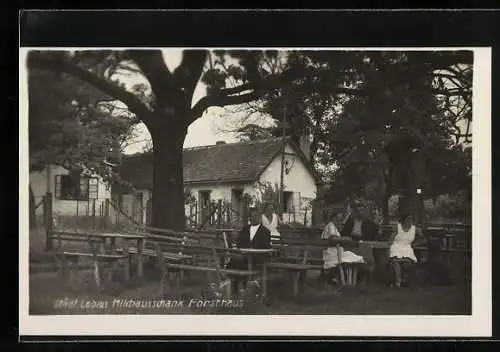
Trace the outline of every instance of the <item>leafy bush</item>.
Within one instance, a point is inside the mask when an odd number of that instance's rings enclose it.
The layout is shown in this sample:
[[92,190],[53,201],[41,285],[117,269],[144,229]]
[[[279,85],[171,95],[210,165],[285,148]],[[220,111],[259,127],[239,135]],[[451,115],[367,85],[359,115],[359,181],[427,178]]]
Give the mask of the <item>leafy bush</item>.
[[472,204],[470,199],[464,191],[455,195],[441,195],[431,204],[427,204],[425,209],[427,218],[430,220],[445,219],[455,219],[464,220],[471,219]]

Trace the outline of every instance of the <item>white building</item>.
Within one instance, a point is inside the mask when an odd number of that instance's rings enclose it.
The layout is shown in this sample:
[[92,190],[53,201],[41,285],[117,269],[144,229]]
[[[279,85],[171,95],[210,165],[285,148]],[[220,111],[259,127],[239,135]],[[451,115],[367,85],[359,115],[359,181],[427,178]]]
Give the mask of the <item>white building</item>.
[[[221,200],[229,204],[237,213],[241,208],[242,197],[246,194],[256,200],[262,200],[263,185],[280,185],[283,143],[286,143],[285,152],[283,221],[303,222],[303,214],[310,201],[316,197],[318,179],[309,160],[309,146],[305,138],[300,146],[289,138],[273,138],[259,141],[232,143],[219,142],[214,145],[184,149],[183,155],[185,187],[189,189],[197,205],[197,214],[201,217],[202,210],[209,202]],[[151,153],[140,153],[126,157],[119,168],[122,179],[134,185],[136,194],[122,194],[122,206],[128,214],[134,214],[134,218],[141,223],[146,223],[148,202],[151,198],[153,167]],[[186,206],[186,216],[190,207]]]
[[[49,165],[43,171],[31,172],[29,178],[30,185],[32,189],[35,202],[39,202],[45,194],[52,193],[52,204],[53,214],[64,216],[91,215],[93,204],[95,201],[97,210],[103,202],[111,197],[111,193],[110,189],[100,176],[85,172],[80,175],[70,175],[69,171],[61,166],[53,165]],[[43,207],[39,206],[36,210],[37,215],[43,215]]]

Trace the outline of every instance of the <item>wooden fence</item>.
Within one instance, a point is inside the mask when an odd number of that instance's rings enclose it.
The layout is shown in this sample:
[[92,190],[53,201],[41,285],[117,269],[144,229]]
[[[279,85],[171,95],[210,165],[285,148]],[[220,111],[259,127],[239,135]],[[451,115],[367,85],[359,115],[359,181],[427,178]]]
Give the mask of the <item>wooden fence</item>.
[[233,208],[231,204],[224,203],[221,199],[216,203],[211,203],[207,206],[202,208],[198,211],[197,203],[189,205],[189,212],[186,216],[186,227],[189,228],[240,228],[244,223],[248,222],[248,208],[242,206],[239,211]]
[[[59,213],[53,209],[52,194],[46,194],[40,201],[35,204],[39,207],[43,205],[43,223],[45,228],[50,218],[51,226],[61,230],[75,231],[90,230],[109,230],[118,231],[135,228],[137,226],[151,226],[151,212],[150,205],[146,210],[146,216],[143,216],[142,209],[136,209],[129,207],[124,207],[118,201],[110,199],[96,200],[90,200],[81,205],[77,202],[70,212]],[[228,204],[227,205],[220,201],[198,211],[192,206],[189,215],[186,215],[186,228],[203,228],[207,229],[214,228],[240,228],[244,223],[248,221],[247,209],[243,209],[239,212],[235,210]]]
[[[68,220],[53,213],[52,194],[46,194],[43,199],[36,202],[34,206],[43,208],[43,222],[45,230],[54,228],[78,231],[83,229],[120,231],[150,224],[145,224],[137,220],[136,214],[131,214],[126,211],[115,201],[107,199],[99,203],[94,200],[90,202],[90,206],[81,214],[77,213]],[[220,201],[202,209],[201,217],[195,208],[186,218],[186,229],[194,229],[241,228],[243,224],[248,222],[249,208],[243,206],[239,213],[229,205]],[[470,224],[449,224],[428,224],[424,232],[428,238],[437,240],[439,248],[454,249],[465,249],[470,250],[472,245],[472,230]],[[313,226],[301,228],[300,231],[315,236],[321,233],[322,227]]]

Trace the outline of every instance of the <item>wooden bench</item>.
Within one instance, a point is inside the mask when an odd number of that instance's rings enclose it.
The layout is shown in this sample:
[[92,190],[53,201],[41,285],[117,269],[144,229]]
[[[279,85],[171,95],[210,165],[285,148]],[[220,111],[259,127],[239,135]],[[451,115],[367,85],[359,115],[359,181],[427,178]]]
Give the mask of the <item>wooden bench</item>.
[[[423,234],[426,239],[440,239],[442,248],[461,248],[465,249],[470,248],[471,226],[462,224],[430,224],[423,230]],[[381,236],[378,240],[384,241],[388,239],[397,231],[396,224],[384,224],[381,228]]]
[[[178,261],[182,260],[189,259],[192,257],[186,255],[169,252],[163,251],[162,256],[166,259],[174,261]],[[145,248],[142,254],[143,256],[150,257],[156,257],[158,253],[154,250]],[[128,253],[133,254],[138,254],[138,249],[133,247],[128,249]]]
[[[183,278],[183,272],[188,271],[203,272],[207,273],[210,281],[214,280],[212,273],[216,273],[216,285],[220,285],[223,279],[223,275],[230,276],[236,276],[252,278],[260,273],[256,270],[240,270],[226,269],[221,267],[220,256],[233,256],[231,257],[241,256],[237,249],[226,248],[221,246],[196,244],[191,242],[184,245],[182,249],[182,254],[191,256],[194,259],[189,263],[181,263],[167,260],[161,254],[162,249],[160,244],[157,245],[157,255],[158,265],[162,273],[159,293],[161,297],[164,292],[164,287],[165,279],[169,277],[169,273],[174,273],[177,288],[180,288],[180,284]],[[200,257],[206,258],[206,262],[202,261]]]
[[[154,253],[148,252],[148,256],[156,256],[156,248],[155,246],[158,241],[165,245],[163,246],[176,253],[182,252],[183,245],[188,242],[197,243],[203,243],[207,244],[214,243],[218,245],[221,243],[224,236],[229,230],[220,230],[186,231],[177,231],[151,227],[142,227],[138,229],[149,238],[149,243],[154,242],[155,244],[149,249],[152,249]],[[132,247],[130,250],[136,253],[137,249]]]
[[[417,264],[423,271],[434,270],[442,270],[437,268],[431,269],[425,265],[426,260],[431,260],[438,265],[443,262],[445,266],[450,266],[449,262],[453,256],[462,255],[467,256],[470,251],[470,233],[466,232],[471,230],[470,225],[440,224],[429,224],[423,231],[423,233],[426,243],[414,246],[415,254],[418,260]],[[382,225],[382,234],[380,239],[387,240],[396,232],[396,224]],[[389,261],[389,246],[387,243],[387,248],[374,248],[375,252],[386,252],[384,258],[387,264]]]
[[[274,258],[266,264],[266,277],[268,269],[281,269],[287,271],[291,274],[293,287],[293,297],[299,296],[298,295],[300,281],[304,279],[307,272],[313,270],[323,271],[323,251],[328,248],[333,247],[351,247],[357,245],[349,238],[332,238],[328,239],[312,238],[305,238],[298,236],[291,236],[283,235],[279,237],[272,237],[273,247],[281,249],[280,255]],[[342,263],[339,265],[342,285],[351,284],[356,278],[357,267]]]
[[[114,268],[116,263],[122,260],[124,264],[123,268],[125,280],[129,280],[129,259],[128,254],[117,254],[105,253],[104,246],[105,242],[103,238],[97,237],[93,237],[93,234],[78,233],[72,232],[54,231],[50,236],[52,240],[56,240],[58,245],[53,247],[54,254],[57,262],[59,262],[60,273],[62,277],[70,276],[72,269],[79,269],[78,263],[81,257],[89,259],[93,262],[94,270],[94,278],[97,289],[101,286],[101,281],[102,271],[101,264],[111,264]],[[63,246],[63,242],[75,242],[88,244],[88,251],[65,250]],[[108,276],[110,281],[112,278],[112,272],[110,269]],[[98,244],[102,252],[99,252]]]
[[130,246],[125,250],[131,255],[137,256],[139,260],[151,258],[156,258],[157,254],[156,248],[157,244],[162,244],[162,255],[166,260],[178,262],[191,259],[191,256],[183,255],[182,252],[182,245],[188,240],[185,233],[149,227],[139,227],[136,233],[141,234],[146,236],[146,239],[143,244],[143,248],[138,248],[134,246]]
[[74,232],[62,231],[53,231],[48,235],[48,239],[52,241],[56,241],[57,245],[52,247],[58,247],[58,248],[62,247],[63,242],[89,243],[89,240],[93,242],[104,242],[103,239],[97,238],[93,238],[85,233]]
[[[80,252],[63,252],[63,257],[76,265],[79,258],[88,258],[93,260],[94,264],[94,277],[96,285],[99,288],[101,284],[101,267],[98,263],[115,263],[120,260],[124,261],[123,271],[125,280],[128,281],[130,277],[129,274],[130,270],[128,256],[127,254],[99,254]],[[62,270],[67,270],[72,268],[69,265]],[[112,273],[110,270],[110,275],[108,277],[110,281]],[[66,260],[63,260],[63,265],[66,266]]]
[[378,240],[382,241],[386,241],[390,239],[392,235],[396,232],[397,229],[395,224],[382,224],[380,228],[379,236]]
[[[148,232],[148,240],[145,245],[152,247],[144,250],[146,256],[154,257],[161,271],[160,290],[160,295],[163,295],[164,289],[165,279],[169,279],[171,273],[175,278],[177,288],[180,288],[180,284],[184,277],[184,272],[206,272],[211,280],[213,272],[216,274],[217,282],[219,285],[222,279],[222,275],[235,276],[243,276],[252,277],[259,273],[254,270],[231,270],[222,268],[224,264],[222,259],[232,256],[238,256],[237,250],[230,249],[230,243],[234,242],[230,235],[234,230],[175,231],[150,227],[143,228]],[[129,248],[129,253],[135,253],[135,248]]]

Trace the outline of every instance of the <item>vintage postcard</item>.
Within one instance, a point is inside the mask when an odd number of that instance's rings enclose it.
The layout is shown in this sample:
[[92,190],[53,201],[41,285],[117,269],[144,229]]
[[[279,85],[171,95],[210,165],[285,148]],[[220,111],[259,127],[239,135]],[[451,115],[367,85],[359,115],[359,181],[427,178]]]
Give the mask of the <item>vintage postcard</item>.
[[400,336],[488,336],[491,332],[491,126],[491,49],[470,47],[410,48],[152,48],[20,47],[20,79],[20,205],[20,333],[28,335],[171,335]]

